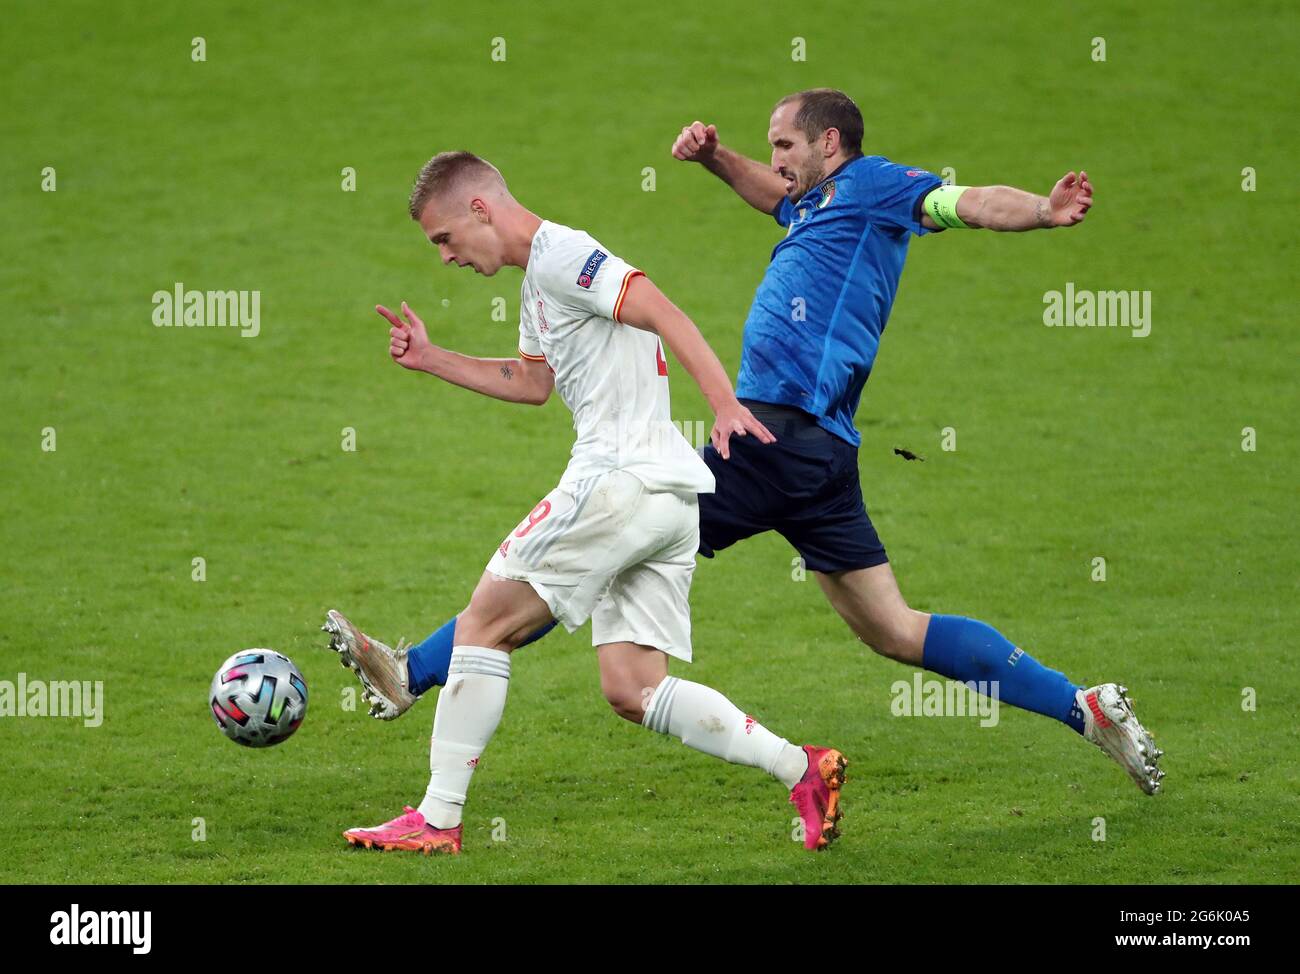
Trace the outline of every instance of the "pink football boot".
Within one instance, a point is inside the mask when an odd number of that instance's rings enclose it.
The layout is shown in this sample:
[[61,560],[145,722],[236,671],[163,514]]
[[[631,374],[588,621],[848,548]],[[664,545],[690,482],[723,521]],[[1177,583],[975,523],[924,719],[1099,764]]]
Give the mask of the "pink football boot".
[[455,855],[460,853],[462,845],[462,826],[458,825],[451,829],[435,829],[427,824],[422,813],[406,805],[403,814],[392,820],[376,827],[350,829],[342,833],[349,844],[369,849],[377,847],[385,851],[404,850]]
[[791,791],[790,801],[799,811],[803,822],[805,847],[810,850],[823,851],[839,834],[837,824],[842,815],[839,805],[840,791],[844,783],[847,761],[837,749],[804,745],[803,749],[808,756],[808,770]]

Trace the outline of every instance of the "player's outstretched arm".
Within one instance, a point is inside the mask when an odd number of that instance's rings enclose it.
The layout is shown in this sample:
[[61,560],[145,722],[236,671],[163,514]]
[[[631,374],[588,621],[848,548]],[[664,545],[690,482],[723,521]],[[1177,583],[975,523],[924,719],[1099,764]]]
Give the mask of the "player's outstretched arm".
[[716,127],[696,121],[682,129],[672,148],[672,155],[679,160],[697,162],[726,182],[739,196],[756,209],[770,215],[785,193],[785,181],[768,167],[761,163],[743,156],[721,145],[718,140]]
[[931,191],[924,200],[922,225],[929,229],[962,227],[991,229],[997,231],[1020,231],[1076,225],[1083,221],[1093,202],[1092,186],[1085,171],[1067,173],[1046,197],[1007,186],[964,187],[944,186]]
[[401,318],[382,305],[376,307],[376,311],[390,322],[390,355],[396,363],[408,369],[426,372],[453,384],[504,401],[541,405],[548,399],[554,386],[554,376],[547,364],[522,358],[480,358],[463,355],[434,345],[429,341],[424,324],[403,301]]
[[711,435],[712,443],[724,459],[729,459],[729,438],[732,434],[743,436],[753,433],[762,443],[775,442],[775,437],[737,400],[729,378],[719,360],[694,323],[642,274],[631,280],[619,311],[619,320],[625,324],[658,334],[698,385],[716,416]]

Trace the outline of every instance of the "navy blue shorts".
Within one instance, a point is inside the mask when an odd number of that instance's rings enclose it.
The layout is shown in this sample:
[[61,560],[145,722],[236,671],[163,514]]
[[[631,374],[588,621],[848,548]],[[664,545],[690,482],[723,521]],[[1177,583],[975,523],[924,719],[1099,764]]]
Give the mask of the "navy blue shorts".
[[730,459],[724,460],[710,443],[699,452],[715,476],[716,492],[699,495],[700,553],[708,558],[738,541],[769,530],[777,531],[798,551],[808,571],[833,572],[872,567],[887,562],[886,552],[866,511],[859,480],[857,448],[818,426],[814,417],[796,408],[741,400],[776,437],[778,442],[763,445],[752,435],[730,437]]

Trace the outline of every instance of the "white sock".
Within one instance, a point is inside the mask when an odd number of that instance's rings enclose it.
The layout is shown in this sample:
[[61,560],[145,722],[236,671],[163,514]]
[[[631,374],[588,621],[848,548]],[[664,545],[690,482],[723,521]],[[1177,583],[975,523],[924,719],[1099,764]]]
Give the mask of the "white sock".
[[706,686],[667,676],[656,689],[646,709],[642,724],[648,729],[680,738],[687,746],[730,762],[761,768],[792,789],[809,767],[806,752],[774,734],[743,713],[719,692]]
[[469,783],[480,755],[498,726],[506,700],[510,670],[510,654],[500,650],[471,646],[455,646],[452,653],[446,686],[440,691],[435,713],[430,751],[430,783],[419,809],[430,826],[441,829],[452,828],[460,823]]

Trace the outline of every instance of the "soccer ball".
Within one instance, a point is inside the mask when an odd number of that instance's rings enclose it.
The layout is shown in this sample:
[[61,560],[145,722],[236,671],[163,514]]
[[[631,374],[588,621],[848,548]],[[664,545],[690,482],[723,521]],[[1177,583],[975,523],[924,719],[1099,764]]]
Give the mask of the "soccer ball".
[[256,648],[236,653],[224,662],[213,678],[209,695],[211,711],[221,731],[232,740],[247,747],[265,747],[277,744],[289,738],[301,724],[307,710],[307,687],[301,673],[287,657],[268,649]]

